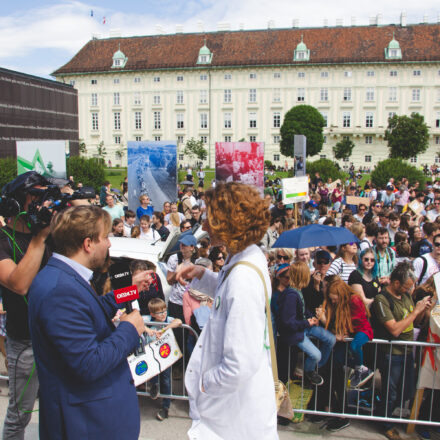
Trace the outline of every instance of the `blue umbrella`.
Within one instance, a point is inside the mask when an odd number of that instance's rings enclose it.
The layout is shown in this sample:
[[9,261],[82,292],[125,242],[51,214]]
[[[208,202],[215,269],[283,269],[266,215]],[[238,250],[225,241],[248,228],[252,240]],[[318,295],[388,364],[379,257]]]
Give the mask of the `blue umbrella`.
[[358,238],[353,233],[347,229],[342,227],[336,227],[317,224],[313,224],[292,230],[286,231],[281,234],[272,247],[275,248],[293,248],[297,249],[304,248],[322,246],[334,246],[349,243],[359,242]]

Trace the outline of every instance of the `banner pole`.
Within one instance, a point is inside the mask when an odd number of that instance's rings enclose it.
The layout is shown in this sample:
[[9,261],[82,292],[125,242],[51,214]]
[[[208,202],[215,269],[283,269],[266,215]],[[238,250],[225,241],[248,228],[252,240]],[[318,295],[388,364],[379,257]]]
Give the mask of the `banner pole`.
[[297,208],[297,203],[295,203],[294,206],[294,223],[296,229],[297,226],[297,213],[298,215]]

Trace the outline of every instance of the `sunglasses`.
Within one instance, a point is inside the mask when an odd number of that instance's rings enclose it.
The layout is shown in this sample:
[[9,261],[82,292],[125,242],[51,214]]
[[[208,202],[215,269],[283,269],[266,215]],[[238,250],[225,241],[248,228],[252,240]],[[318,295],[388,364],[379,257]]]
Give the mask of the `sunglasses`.
[[363,258],[363,261],[366,262],[373,262],[374,264],[375,260],[374,258]]
[[215,259],[218,260],[224,260],[224,256],[219,256]]
[[440,247],[440,242],[435,242],[433,243],[435,247]]
[[381,207],[381,205],[380,204],[376,204],[375,207]]
[[277,259],[281,259],[286,260],[286,261],[290,259],[288,256],[285,256],[283,255],[278,254],[276,255]]

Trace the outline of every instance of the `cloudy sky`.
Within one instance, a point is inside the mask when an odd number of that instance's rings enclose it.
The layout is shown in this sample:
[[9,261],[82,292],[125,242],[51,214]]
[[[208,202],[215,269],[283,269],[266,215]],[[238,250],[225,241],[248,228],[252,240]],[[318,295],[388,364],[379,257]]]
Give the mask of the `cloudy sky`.
[[345,26],[350,24],[353,16],[357,25],[368,25],[370,17],[382,14],[382,24],[399,23],[401,11],[406,11],[408,24],[423,22],[425,16],[430,23],[439,21],[440,5],[438,0],[425,0],[418,2],[407,0],[371,0],[367,2],[348,0],[311,0],[307,1],[287,0],[129,0],[120,1],[112,0],[90,2],[70,0],[5,0],[1,2],[0,31],[0,67],[50,78],[50,73],[67,62],[94,35],[104,38],[109,37],[112,32],[117,32],[124,36],[158,34],[161,27],[163,33],[174,33],[178,24],[183,25],[184,32],[197,32],[202,25],[205,31],[216,31],[219,22],[229,22],[231,30],[237,30],[241,25],[245,29],[259,29],[266,28],[269,20],[273,20],[276,27],[291,27],[293,19],[299,19],[299,27],[320,27],[327,18],[329,26],[334,26],[337,19],[342,19]]

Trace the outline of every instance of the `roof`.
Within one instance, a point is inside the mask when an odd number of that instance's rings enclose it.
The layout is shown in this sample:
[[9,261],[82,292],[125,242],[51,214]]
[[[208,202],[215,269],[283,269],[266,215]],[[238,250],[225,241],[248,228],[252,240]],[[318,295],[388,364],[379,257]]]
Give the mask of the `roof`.
[[120,48],[128,58],[127,64],[119,71],[136,70],[176,69],[196,67],[200,48],[205,44],[214,55],[211,67],[300,64],[293,61],[293,55],[302,34],[303,40],[310,52],[310,60],[304,64],[328,63],[335,64],[341,63],[387,62],[383,51],[394,37],[399,42],[402,50],[402,61],[440,61],[440,24],[420,24],[403,27],[399,25],[278,29],[246,31],[226,31],[207,33],[196,33],[101,39],[90,40],[69,62],[54,72],[54,76],[76,73],[115,72],[111,69],[113,54]]

